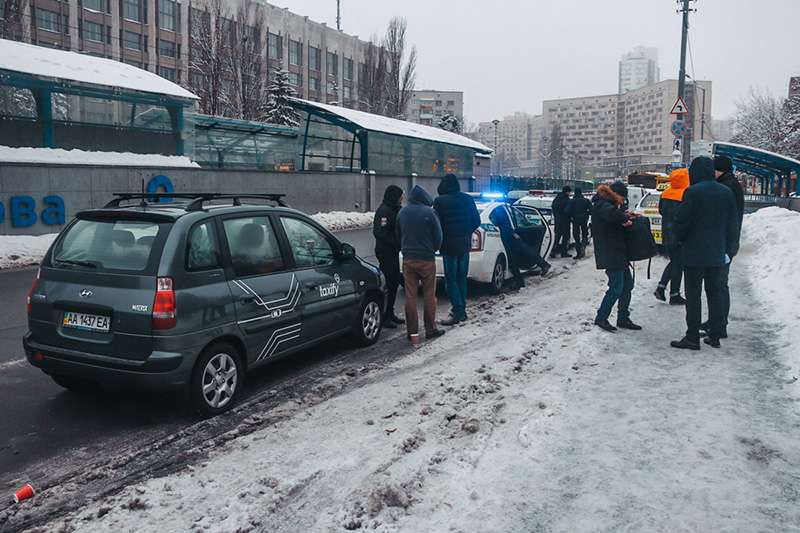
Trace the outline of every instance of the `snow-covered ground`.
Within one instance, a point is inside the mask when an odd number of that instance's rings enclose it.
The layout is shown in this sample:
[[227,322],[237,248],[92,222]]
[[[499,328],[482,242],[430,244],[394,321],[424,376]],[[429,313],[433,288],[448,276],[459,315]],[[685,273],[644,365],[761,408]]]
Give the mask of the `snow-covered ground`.
[[[57,234],[47,234],[40,236],[0,236],[0,269],[15,268],[31,265],[39,263]],[[317,213],[311,217],[333,232],[370,227],[375,213],[345,212],[331,212],[329,213]]]
[[126,152],[112,152],[92,151],[26,147],[11,147],[0,145],[0,163],[34,163],[53,164],[134,166],[140,167],[175,168],[199,168],[198,164],[183,156],[170,156],[155,154],[142,154]]
[[[771,333],[776,322],[796,323],[796,310],[774,305],[775,315],[754,313],[761,290],[745,268],[732,269],[734,295],[729,338],[718,351],[705,346],[701,353],[670,350],[668,341],[680,338],[685,328],[684,309],[657,302],[652,295],[656,282],[639,267],[632,316],[646,328],[642,331],[607,334],[590,325],[606,281],[591,260],[556,263],[555,276],[535,282],[519,293],[484,300],[468,308],[472,320],[379,370],[358,377],[332,376],[330,388],[339,380],[354,380],[343,392],[324,402],[298,401],[281,409],[292,415],[244,437],[234,438],[213,452],[208,460],[171,475],[142,482],[50,525],[72,531],[339,531],[348,530],[460,532],[540,531],[797,531],[800,523],[800,449],[797,445],[800,410],[788,389],[799,387],[782,363]],[[753,264],[769,245],[749,230],[739,261]],[[274,417],[275,413],[252,413],[253,423]],[[784,252],[798,262],[797,248]],[[747,225],[771,215],[748,218]],[[654,273],[665,264],[657,259]]]

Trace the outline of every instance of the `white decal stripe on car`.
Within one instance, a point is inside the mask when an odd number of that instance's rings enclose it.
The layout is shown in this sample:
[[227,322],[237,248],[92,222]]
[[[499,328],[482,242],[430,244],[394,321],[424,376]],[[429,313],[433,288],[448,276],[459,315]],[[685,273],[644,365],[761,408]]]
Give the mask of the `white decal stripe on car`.
[[300,322],[286,327],[277,329],[273,332],[269,339],[259,354],[256,361],[259,361],[274,354],[280,344],[287,341],[300,337],[301,326]]
[[248,285],[243,280],[234,280],[234,283],[246,292],[253,295],[257,300],[258,304],[268,309],[273,309],[272,305],[281,303],[291,299],[294,291],[299,289],[299,284],[296,279],[296,276],[293,274],[286,296],[265,303],[262,298]]
[[[290,301],[282,305],[274,307],[270,307],[264,306],[270,313],[249,319],[238,321],[237,324],[244,324],[270,318],[276,318],[280,315],[293,312],[299,302],[301,294],[299,284],[297,284],[293,295]],[[278,310],[282,311],[276,316],[275,311],[279,311]]]

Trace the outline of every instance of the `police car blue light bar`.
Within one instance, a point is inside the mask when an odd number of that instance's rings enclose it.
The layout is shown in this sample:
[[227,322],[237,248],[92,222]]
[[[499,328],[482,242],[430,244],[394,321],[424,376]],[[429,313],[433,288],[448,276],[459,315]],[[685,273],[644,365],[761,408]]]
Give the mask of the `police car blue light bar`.
[[490,192],[485,192],[480,195],[484,198],[491,199],[502,199],[506,197],[506,195],[502,193]]

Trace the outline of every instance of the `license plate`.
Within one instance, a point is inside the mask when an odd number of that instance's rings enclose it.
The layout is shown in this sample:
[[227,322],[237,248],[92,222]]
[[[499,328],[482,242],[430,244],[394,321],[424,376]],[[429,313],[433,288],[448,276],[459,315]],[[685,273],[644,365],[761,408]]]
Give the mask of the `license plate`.
[[661,226],[662,222],[662,218],[660,217],[652,217],[651,220],[651,225],[657,226]]
[[63,317],[62,326],[86,331],[107,332],[110,330],[110,318],[106,316],[71,312],[65,312]]

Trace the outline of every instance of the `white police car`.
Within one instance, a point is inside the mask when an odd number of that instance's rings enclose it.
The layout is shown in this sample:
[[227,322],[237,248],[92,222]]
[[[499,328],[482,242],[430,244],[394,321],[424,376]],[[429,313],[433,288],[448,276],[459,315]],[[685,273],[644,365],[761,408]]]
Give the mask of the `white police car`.
[[[497,194],[485,194],[475,200],[480,215],[482,225],[472,234],[472,240],[468,278],[478,282],[489,284],[492,291],[496,293],[502,289],[504,281],[510,277],[507,254],[502,242],[499,230],[489,219],[489,215],[495,208],[505,204],[499,200],[504,196]],[[516,232],[531,245],[538,246],[542,257],[547,257],[552,244],[552,232],[549,222],[536,207],[516,204],[510,207]],[[437,254],[436,260],[437,276],[443,279],[444,273],[442,257]]]

